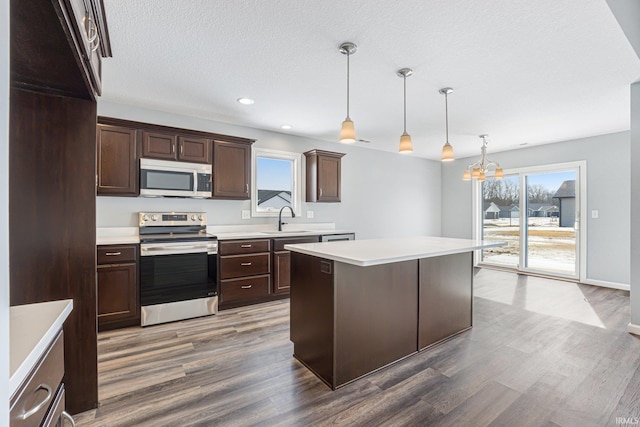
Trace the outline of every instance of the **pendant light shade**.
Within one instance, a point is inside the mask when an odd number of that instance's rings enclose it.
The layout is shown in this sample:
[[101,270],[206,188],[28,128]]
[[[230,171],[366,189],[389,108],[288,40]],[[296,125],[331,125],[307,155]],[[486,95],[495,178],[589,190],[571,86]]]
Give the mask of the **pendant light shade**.
[[350,97],[350,56],[357,51],[357,46],[351,42],[345,42],[340,45],[339,52],[347,56],[347,112],[346,117],[342,124],[340,135],[340,143],[356,143],[356,138],[354,124],[349,115]]
[[445,162],[448,161],[452,161],[455,159],[454,155],[453,148],[449,142],[448,137],[448,95],[453,92],[453,88],[447,87],[439,90],[439,92],[445,96],[445,114],[446,136],[446,141],[442,149],[441,161]]
[[400,153],[409,153],[413,151],[411,136],[406,132],[406,78],[412,75],[413,71],[408,68],[404,68],[397,71],[397,75],[403,78],[404,88],[404,129],[400,139],[399,150]]
[[340,134],[340,143],[353,143],[356,141],[354,123],[350,118],[346,118],[343,122]]

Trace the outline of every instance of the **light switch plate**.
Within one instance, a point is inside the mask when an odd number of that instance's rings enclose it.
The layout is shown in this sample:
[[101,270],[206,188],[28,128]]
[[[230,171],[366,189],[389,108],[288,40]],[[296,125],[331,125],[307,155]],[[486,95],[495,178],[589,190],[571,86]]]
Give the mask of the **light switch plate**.
[[597,210],[592,210],[591,215],[592,219],[598,219],[599,217],[599,211]]
[[307,218],[309,219],[313,219],[314,217],[314,211],[312,211],[308,210],[307,213]]
[[242,210],[242,219],[249,219],[251,218],[251,214],[250,210]]

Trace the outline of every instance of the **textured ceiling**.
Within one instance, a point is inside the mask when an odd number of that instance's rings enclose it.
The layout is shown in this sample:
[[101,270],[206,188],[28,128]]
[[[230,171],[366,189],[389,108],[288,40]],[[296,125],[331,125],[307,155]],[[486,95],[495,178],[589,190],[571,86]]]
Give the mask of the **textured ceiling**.
[[[630,122],[629,84],[640,78],[640,62],[604,0],[358,0],[252,0],[104,0],[114,56],[103,62],[104,96],[105,100],[337,142],[341,122],[346,114],[346,57],[338,52],[339,43],[350,40],[358,45],[358,52],[351,57],[351,114],[358,137],[372,141],[365,147],[396,152],[403,123],[403,85],[396,72],[401,67],[411,67],[415,74],[407,79],[407,131],[413,136],[414,155],[437,159],[445,137],[444,97],[437,90],[448,85],[455,90],[449,97],[450,141],[458,158],[479,154],[479,134],[489,134],[489,152],[627,130]],[[255,99],[255,105],[243,106],[235,101],[241,96]],[[287,132],[279,128],[285,122],[294,127]]]

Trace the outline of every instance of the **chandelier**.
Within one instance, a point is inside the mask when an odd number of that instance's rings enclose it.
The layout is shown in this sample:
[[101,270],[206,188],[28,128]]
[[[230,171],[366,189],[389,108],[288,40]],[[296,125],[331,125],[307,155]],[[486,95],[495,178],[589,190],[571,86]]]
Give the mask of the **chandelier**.
[[493,170],[495,179],[504,179],[504,172],[499,163],[489,160],[486,155],[487,145],[487,139],[488,135],[480,135],[479,137],[483,140],[483,144],[481,148],[481,156],[480,160],[472,164],[468,165],[463,175],[463,181],[469,181],[473,178],[480,182],[484,181],[487,173]]

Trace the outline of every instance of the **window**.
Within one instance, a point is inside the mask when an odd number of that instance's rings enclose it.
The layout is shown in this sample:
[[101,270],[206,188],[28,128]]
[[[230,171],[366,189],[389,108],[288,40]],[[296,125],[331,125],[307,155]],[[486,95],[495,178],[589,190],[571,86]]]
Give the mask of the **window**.
[[300,154],[264,149],[253,149],[253,173],[252,216],[277,216],[282,206],[291,206],[296,215],[300,215],[301,195],[300,187],[301,185]]

